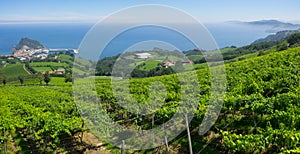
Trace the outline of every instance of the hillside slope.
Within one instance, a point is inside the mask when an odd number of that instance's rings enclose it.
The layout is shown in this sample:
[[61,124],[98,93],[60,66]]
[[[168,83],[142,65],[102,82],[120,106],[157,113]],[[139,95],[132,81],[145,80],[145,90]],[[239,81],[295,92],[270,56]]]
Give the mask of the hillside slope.
[[[204,148],[203,152],[228,153],[273,153],[288,152],[292,153],[299,152],[300,142],[300,120],[299,116],[300,106],[300,48],[298,47],[279,52],[275,52],[260,56],[226,64],[226,69],[227,85],[225,97],[221,112],[214,126],[203,136],[199,136],[198,131],[206,111],[210,96],[210,74],[208,69],[201,69],[197,70],[199,88],[199,105],[195,112],[196,113],[190,126],[192,133],[193,150],[197,153]],[[132,128],[143,128],[148,129],[151,125],[151,116],[155,115],[156,126],[169,119],[177,110],[177,105],[180,104],[181,92],[179,87],[185,84],[189,81],[190,77],[188,76],[179,82],[177,76],[173,74],[169,75],[138,79],[130,79],[130,87],[131,97],[125,99],[132,100],[136,99],[137,103],[144,103],[149,93],[149,86],[155,81],[163,82],[167,90],[165,99],[159,99],[164,101],[164,106],[156,111],[152,114],[142,116],[143,121],[138,124],[132,122],[137,117],[119,106],[115,100],[113,91],[110,90],[112,85],[110,81],[101,83],[97,85],[97,92],[102,101],[108,104],[107,108],[115,121],[122,121],[119,123]],[[177,137],[175,141],[171,141],[170,145],[173,149],[172,152],[183,153],[187,153],[188,146],[185,132],[181,136]],[[123,96],[127,96],[122,87],[118,87],[118,91]],[[160,91],[155,91],[155,96],[160,97]],[[121,80],[118,85],[123,85]]]
[[17,50],[21,49],[25,47],[25,48],[34,49],[41,49],[45,47],[38,41],[27,38],[22,38],[19,42],[15,47],[16,51]]
[[252,43],[253,44],[264,42],[268,42],[273,41],[273,42],[278,41],[280,41],[295,33],[296,33],[300,32],[300,28],[299,30],[287,30],[278,32],[275,34],[270,35],[264,38],[260,39],[257,40]]

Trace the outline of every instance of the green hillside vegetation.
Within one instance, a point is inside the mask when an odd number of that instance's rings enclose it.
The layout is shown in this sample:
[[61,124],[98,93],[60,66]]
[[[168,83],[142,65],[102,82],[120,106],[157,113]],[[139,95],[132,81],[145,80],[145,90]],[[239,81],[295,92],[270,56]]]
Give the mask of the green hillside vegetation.
[[[74,81],[83,87],[77,91],[73,91],[71,82],[66,82],[64,77],[52,77],[47,87],[44,80],[41,85],[38,76],[26,79],[22,85],[17,80],[0,85],[0,153],[81,153],[86,151],[87,149],[102,153],[101,149],[106,149],[112,153],[120,153],[119,149],[108,143],[99,148],[82,139],[82,134],[93,130],[84,123],[80,115],[98,119],[100,114],[94,110],[103,107],[111,119],[124,127],[137,130],[148,129],[158,126],[167,121],[177,112],[182,98],[181,86],[185,86],[192,78],[187,70],[192,69],[183,64],[182,68],[187,72],[181,73],[184,81],[179,81],[178,74],[174,74],[171,67],[166,68],[162,67],[162,61],[171,59],[178,60],[175,56],[170,56],[157,48],[158,53],[153,53],[154,56],[161,57],[158,61],[139,59],[135,65],[131,65],[141,78],[129,78],[129,84],[130,98],[122,86],[125,81],[121,79],[117,80],[116,88],[123,99],[118,101],[130,102],[135,101],[144,105],[151,105],[158,102],[164,105],[149,114],[143,115],[133,114],[118,104],[116,95],[112,90],[112,83],[110,77],[104,76],[88,77],[95,81],[98,103],[89,100],[79,111],[74,101],[74,94],[85,94],[84,98],[94,98],[85,93],[91,85],[78,78]],[[300,153],[300,35],[296,33],[291,35],[284,40],[275,42],[263,42],[239,48],[231,47],[221,51],[225,60],[227,86],[224,102],[219,116],[216,122],[206,134],[200,136],[198,133],[200,125],[206,112],[211,94],[210,71],[214,71],[218,66],[212,63],[200,62],[194,65],[198,79],[194,84],[199,86],[197,94],[199,101],[194,109],[195,114],[189,126],[194,153]],[[60,62],[33,62],[29,65],[34,68],[46,69],[53,67],[70,69],[72,58],[68,56],[59,56]],[[169,141],[170,153],[188,153],[188,142],[186,130],[173,140]],[[0,70],[7,78],[11,78],[28,75],[24,68],[24,64],[18,63],[14,64],[6,64]],[[97,62],[96,75],[110,75],[113,66],[118,56],[105,58]],[[85,74],[87,69],[96,64],[79,58],[73,69],[75,73]],[[155,89],[151,91],[153,98],[149,98],[150,94],[149,86],[156,81],[160,81],[166,90],[165,98],[162,98],[161,89]],[[164,145],[158,148],[141,151],[127,150],[128,153],[167,153]],[[134,53],[127,53],[128,60],[134,64]],[[98,125],[97,130],[109,130],[108,125]],[[193,50],[188,56],[200,55],[198,51]],[[112,136],[97,136],[103,140]],[[89,111],[84,114],[80,114],[80,111]],[[134,110],[139,110],[137,106],[133,106]],[[149,77],[143,76],[146,71]],[[213,66],[209,70],[207,66]],[[155,121],[151,121],[153,116]],[[100,118],[97,122],[101,122]]]
[[147,71],[151,70],[151,69],[156,67],[160,62],[161,64],[161,61],[155,60],[147,60],[147,61],[140,63],[142,64],[136,65],[140,67],[137,69],[143,70],[147,70]]
[[290,35],[289,35],[282,40],[276,41],[271,41],[261,42],[238,48],[234,50],[224,53],[223,52],[223,56],[224,60],[228,60],[233,59],[240,56],[257,52],[259,53],[258,56],[265,54],[271,53],[273,52],[285,50],[289,48],[290,47],[297,47],[300,41],[299,37],[300,33],[295,33]]
[[290,46],[299,46],[300,42],[300,33],[295,33],[293,34],[286,39],[287,40],[287,44],[288,42]]
[[87,72],[76,68],[72,68],[72,72],[75,74],[80,75],[89,75],[85,73]]
[[[198,153],[201,149],[206,148],[201,152],[218,153],[299,153],[300,133],[299,103],[300,97],[300,47],[277,52],[271,52],[260,56],[226,64],[227,85],[224,105],[217,121],[207,134],[199,136],[198,132],[199,126],[205,113],[210,94],[210,74],[204,65],[197,71],[199,88],[199,106],[195,112],[196,114],[190,125],[194,153]],[[63,78],[53,78],[48,86],[38,85],[38,81],[32,79],[28,82],[36,83],[36,85],[15,86],[9,84],[0,88],[1,95],[0,100],[0,128],[4,135],[0,137],[0,151],[4,151],[4,143],[6,143],[10,153],[17,153],[23,151],[33,151],[37,153],[67,153],[83,150],[78,147],[92,147],[86,141],[80,142],[79,134],[87,129],[83,123],[74,103],[71,83],[64,83]],[[155,125],[159,125],[166,121],[175,113],[181,97],[180,85],[190,80],[189,76],[184,76],[185,81],[179,82],[176,74],[137,79],[130,78],[130,90],[132,97],[126,99],[136,99],[138,103],[144,103],[149,95],[149,85],[155,81],[161,81],[166,87],[167,92],[163,107],[155,111]],[[100,105],[106,109],[112,119],[125,127],[133,129],[151,129],[152,115],[138,116],[127,111],[119,106],[111,89],[111,81],[109,77],[96,77],[96,89]],[[175,139],[169,142],[171,153],[188,153],[188,143],[185,131]],[[164,153],[166,148],[161,147],[148,150],[149,153],[157,152]],[[107,148],[113,153],[121,153],[118,149],[109,144]],[[89,102],[85,109],[95,109],[95,104]],[[129,149],[128,152],[143,153],[148,151],[133,151]],[[100,125],[102,131],[106,129],[106,125]],[[160,96],[159,91],[155,91],[154,96]],[[120,87],[119,92],[125,90]],[[71,143],[68,147],[65,142]],[[86,90],[80,89],[81,93]],[[87,114],[92,115],[94,111]],[[100,114],[96,112],[95,117]],[[100,139],[106,137],[102,135]],[[124,82],[120,79],[119,83]]]
[[[65,79],[64,77],[51,77],[51,81],[49,83],[49,87],[53,87],[58,86],[58,87],[63,86],[70,86],[73,84],[69,82],[67,82],[66,84]],[[24,85],[22,86],[29,86],[29,87],[34,86],[42,86],[40,87],[46,86],[46,84],[43,80],[41,85],[40,84],[40,83],[37,77],[32,77],[30,78],[25,78],[24,81]],[[20,86],[20,81],[18,80],[13,80],[15,81],[7,82],[5,86],[17,87]]]
[[[81,120],[77,113],[71,97],[68,93],[61,92],[61,90],[71,89],[66,87],[62,88],[52,87],[54,88],[43,88],[38,86],[10,87],[8,86],[4,88],[0,88],[1,97],[0,100],[0,118],[0,128],[3,133],[0,138],[1,142],[0,151],[4,153],[3,141],[8,144],[8,149],[9,153],[16,153],[20,152],[29,153],[31,151],[35,153],[45,153],[54,152],[54,149],[60,148],[61,143],[73,141],[72,140],[70,135],[81,129]],[[8,139],[13,137],[13,143]],[[60,138],[65,140],[59,140]]]
[[34,67],[65,67],[69,65],[65,63],[48,62],[33,62],[29,64],[31,65],[29,66]]
[[[242,61],[230,63],[226,64],[227,80],[227,91],[221,113],[216,123],[210,131],[203,136],[199,136],[197,131],[206,110],[205,106],[210,94],[209,74],[208,69],[200,69],[196,71],[199,78],[200,96],[199,106],[190,128],[192,131],[193,149],[197,152],[205,147],[207,151],[218,153],[288,153],[286,152],[294,153],[299,152],[300,130],[299,105],[300,95],[300,48],[298,47],[253,58],[246,59]],[[148,96],[149,92],[147,87],[154,81],[160,81],[165,84],[167,91],[164,107],[155,112],[155,119],[158,125],[172,116],[176,110],[181,94],[178,90],[178,84],[176,75],[169,75],[149,78],[137,79],[131,79],[131,98],[125,98],[130,100],[135,99],[140,103],[144,103]],[[113,119],[129,127],[148,129],[151,125],[151,119],[152,115],[139,116],[131,114],[124,109],[119,107],[111,90],[111,81],[98,83],[97,92],[107,110]],[[180,148],[180,153],[187,153],[188,144],[185,134],[170,143],[175,149]],[[191,77],[185,76],[183,83],[187,82]],[[122,92],[124,89],[118,87],[118,91]],[[135,119],[142,119],[135,123]],[[158,96],[159,92],[153,95]],[[122,80],[118,85],[122,85]],[[104,125],[102,129],[106,129]]]
[[[193,62],[197,64],[201,63],[205,63],[206,61],[202,54],[200,50],[189,50],[184,52],[188,59],[192,60]],[[232,52],[238,48],[234,46],[230,46],[232,47],[228,47],[222,48],[218,51],[216,52],[220,52],[224,55],[226,55],[226,53],[228,53]],[[203,51],[205,50],[202,51],[203,53],[208,52],[213,53],[217,51],[213,50],[215,51]]]
[[[220,51],[226,64],[235,61],[243,60],[245,59],[263,55],[279,51],[284,50],[288,48],[288,42],[289,44],[288,38],[279,42],[263,42],[242,47],[238,48],[234,46],[224,48],[219,51],[205,51],[197,49],[187,51],[183,52],[188,59],[192,60],[195,65],[195,68],[199,68],[197,64],[207,63],[202,53],[210,52],[209,55],[218,54]],[[96,69],[96,75],[111,75],[112,69],[117,59],[121,56],[119,55],[111,57],[107,57],[98,61]],[[153,58],[148,59],[145,64],[154,62],[153,60],[157,61],[164,62],[169,60],[174,61],[182,60],[184,58],[177,58],[183,56],[178,54],[175,52],[170,52],[161,50],[157,53],[154,49],[153,51],[147,51],[152,54]],[[134,58],[134,54],[139,52],[132,53],[126,53],[122,55],[121,59],[125,57],[127,62],[131,65],[128,66],[132,68],[139,67],[140,73],[145,74],[145,73],[141,71],[148,70],[155,68],[155,65],[144,65],[143,62],[145,60],[141,60]],[[190,66],[184,70],[191,70]],[[289,38],[294,36],[292,34]],[[172,56],[173,53],[176,56]],[[145,67],[143,66],[147,66],[147,70]]]
[[[299,46],[300,42],[300,33],[292,33],[277,41],[269,41],[265,42],[261,41],[257,43],[238,48],[234,46],[228,47],[219,50],[223,56],[225,63],[229,63],[255,57],[264,55],[285,50],[289,48]],[[199,64],[207,63],[202,53],[210,52],[210,55],[218,54],[218,51],[207,51],[196,49],[183,52],[187,58],[193,61],[195,65],[194,68],[196,69],[201,68],[206,65],[196,65]],[[116,61],[121,55],[111,57],[107,57],[98,61],[96,69],[96,75],[111,75],[112,69]],[[177,61],[181,59],[175,56],[182,57],[175,52],[169,52],[159,49],[155,49],[152,51],[146,51],[152,54],[154,60],[162,62],[169,60]],[[139,66],[137,74],[148,74],[142,71],[146,70],[154,69],[154,65],[146,65],[148,69],[145,69],[144,64],[141,68],[142,61],[138,61],[134,58],[134,54],[138,53],[140,52],[129,52],[122,55],[122,57],[127,57],[126,61],[131,64],[129,66],[133,68]],[[185,70],[190,70],[192,69],[189,65]],[[147,63],[152,63],[152,61],[147,60],[146,64]],[[134,77],[140,77],[145,75],[138,75]]]
[[270,42],[281,41],[293,34],[295,33],[299,33],[300,32],[300,28],[299,30],[289,30],[277,32],[276,34],[272,35],[270,35],[262,39],[259,39],[253,42],[252,44],[254,44],[262,42]]
[[26,79],[30,78],[34,78],[38,73],[49,72],[54,71],[60,69],[64,69],[65,73],[61,75],[59,76],[63,77],[66,74],[72,74],[72,71],[74,70],[74,73],[82,76],[85,75],[90,75],[92,71],[89,73],[83,72],[88,69],[92,70],[94,64],[90,61],[82,60],[84,59],[78,58],[79,62],[81,63],[77,63],[75,68],[73,69],[73,65],[74,61],[74,57],[70,55],[60,54],[58,55],[52,55],[50,56],[46,59],[42,61],[43,60],[33,60],[26,62],[20,62],[18,59],[9,57],[1,57],[0,73],[1,82],[3,78],[4,79],[9,80],[7,81],[18,80],[19,75],[20,76],[27,78]]
[[59,56],[58,54],[58,61],[60,61],[62,63],[73,64],[74,60],[74,57],[69,55],[64,54],[60,54]]
[[[76,63],[73,69],[73,66],[75,58],[76,57],[66,54],[61,54],[57,55],[53,55],[48,58],[44,61],[38,61],[30,62],[29,64],[36,72],[40,72],[53,71],[59,69],[65,69],[66,73],[72,74],[74,70],[74,72],[75,74],[82,75],[86,74],[87,75],[91,74],[93,69],[93,62],[86,60],[83,59],[79,57],[76,59]],[[87,71],[88,68],[91,71],[88,74],[83,71]]]
[[[102,76],[105,75],[111,75],[111,74],[113,67],[117,60],[118,60],[124,63],[123,65],[125,65],[133,69],[134,68],[138,66],[141,66],[141,64],[146,63],[146,64],[138,70],[148,70],[153,69],[157,66],[158,62],[162,63],[166,61],[178,61],[184,59],[184,54],[183,54],[178,51],[169,51],[157,48],[152,49],[154,50],[146,51],[142,51],[128,52],[122,53],[122,55],[118,54],[120,55],[110,57],[106,57],[98,61],[96,67],[96,75]],[[151,54],[151,57],[146,60],[144,59],[139,58],[135,55],[139,53],[147,53]],[[143,67],[146,66],[146,68]]]
[[95,68],[95,62],[93,62],[88,60],[82,59],[84,58],[77,57],[76,59],[76,63],[73,64],[75,65],[72,64],[73,67],[72,68],[73,73],[75,73],[79,75],[88,75],[92,74],[92,73]]
[[12,78],[16,78],[20,76],[25,76],[29,74],[25,69],[24,71],[24,64],[18,63],[16,64],[8,64],[4,65],[1,69],[0,67],[0,71],[4,74],[1,74],[7,78],[7,79]]
[[35,72],[32,73],[38,72],[43,73],[41,72],[54,71],[60,69],[64,69],[69,72],[70,72],[72,65],[70,66],[71,65],[66,63],[50,62],[33,62],[29,63],[30,68],[34,70]]
[[[300,74],[300,48],[293,48],[279,53],[275,53],[260,57],[248,59],[240,62],[228,64],[226,68],[227,69],[228,83],[229,88],[225,99],[225,105],[223,109],[227,117],[231,117],[232,122],[226,130],[221,130],[223,145],[230,153],[255,153],[253,152],[263,153],[296,152],[299,146],[299,140],[293,138],[299,135],[299,123],[298,119],[299,103],[300,82],[299,78]],[[221,116],[219,120],[225,123],[231,120],[221,120]]]
[[52,67],[32,67],[35,71],[40,72],[54,71],[50,68]]

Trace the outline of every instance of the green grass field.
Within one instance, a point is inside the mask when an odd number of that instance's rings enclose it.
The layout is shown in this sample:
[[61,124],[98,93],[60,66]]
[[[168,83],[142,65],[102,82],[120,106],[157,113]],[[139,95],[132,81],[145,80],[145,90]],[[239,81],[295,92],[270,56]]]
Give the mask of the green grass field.
[[29,64],[31,65],[29,66],[34,67],[48,67],[50,66],[55,67],[65,67],[69,65],[65,63],[48,62],[34,62]]
[[51,67],[31,67],[38,72],[43,72],[52,71]]
[[84,75],[86,72],[87,71],[83,71],[81,70],[76,68],[72,68],[73,73],[80,75]]
[[223,53],[229,52],[235,50],[236,48],[227,47],[225,48],[220,49],[220,52]]
[[187,59],[194,61],[202,59],[204,57],[201,55],[192,55],[187,57],[189,58]]
[[19,76],[24,76],[29,74],[28,72],[24,70],[24,64],[16,63],[18,64],[7,64],[2,68],[0,70],[4,72],[2,73],[6,76],[5,77],[9,79],[10,78],[17,78]]
[[[49,82],[49,86],[59,86],[72,85],[72,83],[71,82],[65,83],[65,78],[63,77],[51,77],[51,81]],[[32,85],[30,86],[34,85],[39,86],[39,80],[36,78],[28,78],[30,79],[25,79],[24,82],[25,87],[27,85]],[[11,81],[13,82],[8,82],[7,85],[10,86],[20,85],[20,82],[18,81]],[[47,84],[43,81],[42,80],[42,85],[44,86]]]
[[161,61],[153,60],[149,60],[145,62],[146,65],[142,68],[145,70],[150,70],[156,67],[157,65],[157,64],[161,63]]
[[139,69],[142,70],[146,70],[148,71],[156,67],[158,65],[156,64],[162,63],[162,60],[149,60],[145,61],[140,61],[135,63],[129,64],[130,67],[135,68],[135,67],[144,63],[145,63],[145,66],[143,66]]
[[58,60],[62,61],[61,62],[70,64],[74,62],[74,58],[72,56],[63,54],[61,54],[58,56]]
[[190,71],[194,69],[194,65],[190,64],[186,64],[184,65],[183,66],[185,71]]
[[195,64],[192,66],[196,69],[201,69],[209,67],[208,66],[208,64],[207,63],[203,63],[201,64]]
[[91,62],[87,60],[80,58],[76,58],[76,63],[77,63],[84,66],[90,66],[91,64]]
[[51,82],[50,80],[49,85],[72,85],[72,83],[70,82],[66,83],[65,80],[65,78],[63,77],[51,77]]

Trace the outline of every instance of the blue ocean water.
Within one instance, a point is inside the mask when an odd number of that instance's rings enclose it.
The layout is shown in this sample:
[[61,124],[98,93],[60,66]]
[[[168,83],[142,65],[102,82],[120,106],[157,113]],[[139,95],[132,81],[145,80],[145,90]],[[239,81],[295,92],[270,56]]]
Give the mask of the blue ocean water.
[[[52,23],[48,24],[45,23],[41,24],[0,24],[0,54],[12,54],[12,48],[18,43],[21,38],[26,37],[36,40],[40,41],[44,45],[49,48],[78,48],[81,42],[85,35],[94,24],[68,23],[70,24],[55,23],[57,24]],[[223,24],[205,24],[205,26],[211,34],[220,48],[233,45],[238,46],[242,46],[247,45],[251,43],[257,39],[267,36],[266,29],[259,27],[253,27],[222,23]],[[193,49],[194,46],[189,43],[179,43],[183,42],[180,37],[176,43],[176,35],[169,33],[168,34],[175,39],[174,46],[179,45],[182,50],[186,50]],[[155,33],[156,37],[166,38],[166,33],[156,33],[148,29],[142,33],[146,34],[150,34],[145,36]],[[111,46],[110,50],[115,51],[110,54],[106,54],[105,56],[111,56],[115,54],[122,44]],[[128,36],[128,42],[130,38],[135,38]]]
[[45,46],[49,48],[78,48],[79,44],[86,33],[92,25],[90,24],[56,24],[50,23],[52,24],[0,24],[0,54],[12,54],[12,48],[19,42],[21,38],[26,37],[36,40],[40,42]]

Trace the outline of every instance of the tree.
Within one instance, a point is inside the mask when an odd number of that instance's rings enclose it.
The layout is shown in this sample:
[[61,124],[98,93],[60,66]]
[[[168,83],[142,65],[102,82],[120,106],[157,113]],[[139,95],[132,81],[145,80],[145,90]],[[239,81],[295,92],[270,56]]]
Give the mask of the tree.
[[23,76],[19,76],[18,79],[19,80],[21,85],[25,84],[24,83],[24,77]]
[[72,78],[71,74],[66,74],[65,77],[65,83],[70,82],[72,82]]
[[1,79],[4,86],[5,86],[7,81],[6,76],[2,76]]
[[4,86],[6,85],[7,81],[6,77],[5,76],[2,78],[2,82]]
[[293,45],[299,43],[300,43],[300,33],[296,33],[291,35],[287,38],[287,42],[290,44],[288,45]]
[[134,77],[140,78],[145,77],[147,77],[148,72],[143,70],[140,70],[136,68],[131,72],[131,76]]
[[3,85],[6,85],[6,76],[5,76],[3,71],[1,69],[0,72],[0,78],[2,81]]
[[37,78],[39,82],[40,85],[42,85],[42,82],[44,78],[43,77],[42,73],[39,72]]
[[276,46],[278,52],[279,51],[286,50],[288,47],[288,45],[287,41],[284,41],[282,42]]
[[50,72],[46,72],[46,74],[44,76],[44,81],[48,87],[48,84],[51,80],[49,73]]

